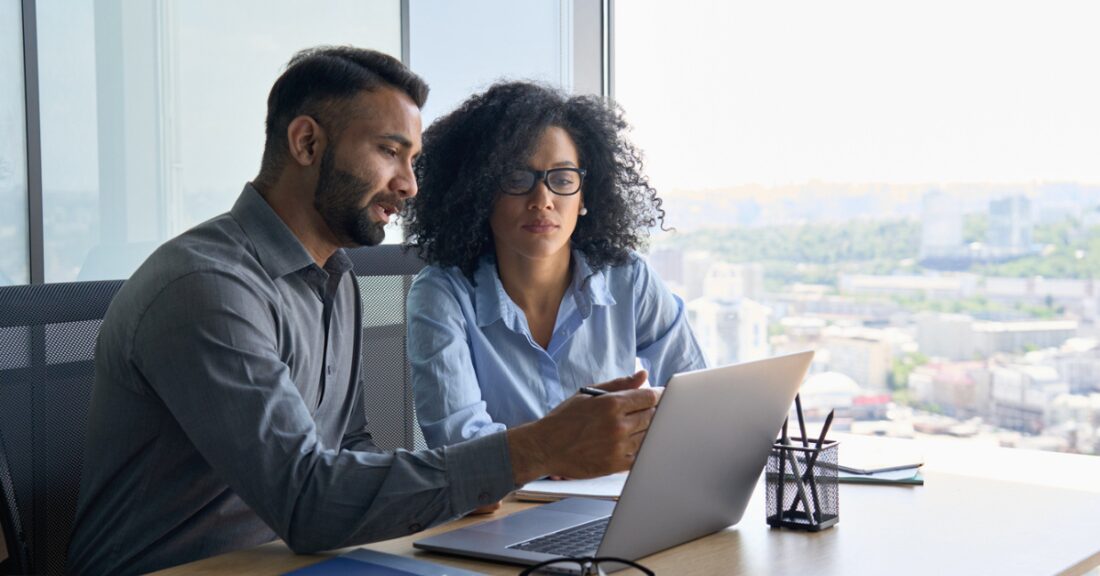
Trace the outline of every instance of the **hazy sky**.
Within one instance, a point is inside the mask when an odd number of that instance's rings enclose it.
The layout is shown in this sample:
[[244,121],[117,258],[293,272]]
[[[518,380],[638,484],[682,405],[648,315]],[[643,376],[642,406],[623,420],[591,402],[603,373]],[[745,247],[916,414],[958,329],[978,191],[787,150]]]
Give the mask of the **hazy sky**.
[[911,182],[1072,180],[1100,183],[1100,33],[1100,2],[928,0],[908,3],[852,0],[759,2],[632,0],[616,3],[616,95],[635,127],[635,140],[647,153],[649,171],[659,188],[703,188],[749,183],[780,184],[811,180]]

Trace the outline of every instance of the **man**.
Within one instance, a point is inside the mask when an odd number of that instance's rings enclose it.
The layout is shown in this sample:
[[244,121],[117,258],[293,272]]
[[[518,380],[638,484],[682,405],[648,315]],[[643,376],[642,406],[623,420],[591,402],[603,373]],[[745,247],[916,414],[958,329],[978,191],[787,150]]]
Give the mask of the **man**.
[[144,572],[282,538],[296,552],[318,551],[404,535],[496,501],[519,485],[546,474],[588,477],[627,469],[650,421],[657,394],[639,389],[644,373],[602,385],[616,394],[571,399],[539,422],[434,451],[385,453],[375,448],[367,432],[359,383],[359,298],[344,247],[380,243],[385,225],[417,191],[412,165],[420,149],[420,109],[427,95],[427,85],[397,61],[380,53],[352,48],[322,48],[298,53],[273,87],[268,100],[267,137],[260,175],[245,189],[230,212],[198,226],[160,247],[121,289],[104,320],[98,344],[84,473],[70,554],[70,569],[83,573]]

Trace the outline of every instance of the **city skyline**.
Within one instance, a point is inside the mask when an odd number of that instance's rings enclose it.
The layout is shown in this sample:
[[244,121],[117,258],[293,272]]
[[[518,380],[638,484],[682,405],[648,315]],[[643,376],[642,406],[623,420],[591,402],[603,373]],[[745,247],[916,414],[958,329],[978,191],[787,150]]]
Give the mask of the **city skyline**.
[[1100,224],[1100,184],[1073,182],[1025,182],[998,184],[986,182],[901,184],[893,183],[849,183],[815,181],[781,186],[766,186],[755,184],[709,189],[658,190],[665,216],[665,230],[654,229],[654,240],[664,241],[678,233],[690,233],[707,230],[829,223],[834,224],[871,220],[901,220],[920,221],[926,209],[925,202],[930,193],[945,196],[945,209],[960,217],[988,213],[992,202],[1017,197],[1028,198],[1032,223],[1041,224],[1064,219],[1068,214],[1081,220],[1093,218]]

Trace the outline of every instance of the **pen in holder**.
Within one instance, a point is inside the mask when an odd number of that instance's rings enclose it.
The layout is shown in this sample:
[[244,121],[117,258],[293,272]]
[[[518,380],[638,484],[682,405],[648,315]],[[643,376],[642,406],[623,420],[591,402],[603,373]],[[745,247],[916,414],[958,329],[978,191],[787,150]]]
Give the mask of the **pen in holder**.
[[777,441],[773,446],[768,459],[766,471],[766,518],[769,526],[814,531],[824,530],[837,523],[839,510],[838,469],[838,441],[832,440],[794,438],[788,443]]

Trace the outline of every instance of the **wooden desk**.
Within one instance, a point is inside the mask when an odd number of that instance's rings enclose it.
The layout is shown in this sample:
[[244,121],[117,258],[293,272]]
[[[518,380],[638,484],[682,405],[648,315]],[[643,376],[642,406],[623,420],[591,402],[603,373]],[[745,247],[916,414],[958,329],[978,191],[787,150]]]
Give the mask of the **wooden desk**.
[[[742,521],[734,527],[640,560],[659,574],[747,574],[904,575],[953,574],[1084,574],[1100,565],[1100,458],[981,448],[965,448],[966,462],[989,461],[992,465],[971,467],[1001,474],[998,465],[1030,467],[1020,475],[1028,481],[1006,481],[975,473],[948,449],[934,447],[926,453],[926,485],[919,487],[841,485],[840,522],[835,528],[816,534],[770,529],[765,525],[762,483],[758,488]],[[279,542],[179,566],[157,574],[277,574],[313,563],[334,555],[295,556]],[[489,518],[464,519],[413,536],[372,544],[368,548],[497,575],[518,573],[519,567],[437,555],[412,549],[413,540]],[[531,505],[508,500],[497,516],[521,510]],[[1036,464],[1053,468],[1049,483],[1033,469]],[[946,462],[959,473],[946,472],[936,462]]]

